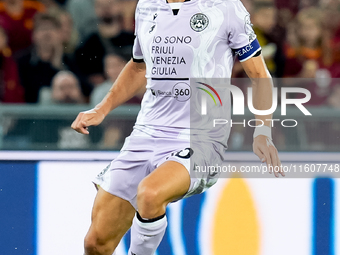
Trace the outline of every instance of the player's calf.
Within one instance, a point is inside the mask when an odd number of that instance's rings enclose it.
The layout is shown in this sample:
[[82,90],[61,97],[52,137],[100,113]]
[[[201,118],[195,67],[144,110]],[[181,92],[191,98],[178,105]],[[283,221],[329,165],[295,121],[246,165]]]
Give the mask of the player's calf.
[[129,202],[111,194],[99,188],[94,204],[92,215],[92,222],[89,230],[85,238],[84,246],[85,250],[85,255],[111,255],[114,251],[123,236],[130,227],[134,216],[135,210]]
[[155,218],[151,219],[143,219],[137,212],[134,218],[133,223],[131,229],[131,241],[130,248],[128,254],[141,255],[152,255],[154,254],[162,239],[166,230],[167,224],[167,219],[165,214]]

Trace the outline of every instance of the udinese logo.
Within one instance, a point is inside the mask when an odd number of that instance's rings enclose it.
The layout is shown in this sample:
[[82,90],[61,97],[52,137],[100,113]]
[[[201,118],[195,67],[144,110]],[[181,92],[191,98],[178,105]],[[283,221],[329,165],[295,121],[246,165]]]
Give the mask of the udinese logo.
[[201,13],[196,13],[198,14],[193,15],[190,20],[190,25],[193,30],[197,32],[199,32],[203,31],[207,27],[209,23],[209,19],[208,18],[205,14]]

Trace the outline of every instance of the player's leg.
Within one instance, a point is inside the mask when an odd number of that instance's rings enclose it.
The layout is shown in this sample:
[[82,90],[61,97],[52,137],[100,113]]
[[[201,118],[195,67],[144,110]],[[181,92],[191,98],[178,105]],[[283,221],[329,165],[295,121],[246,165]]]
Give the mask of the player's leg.
[[139,184],[137,194],[137,205],[138,211],[133,220],[133,224],[131,230],[131,242],[129,254],[144,255],[150,255],[154,254],[164,235],[167,224],[165,213],[167,204],[183,196],[188,190],[190,186],[190,176],[187,169],[180,163],[173,161],[166,161],[149,175]]
[[146,218],[149,219],[157,217],[164,214],[166,209],[167,204],[183,196],[188,190],[190,186],[190,176],[188,170],[180,163],[173,161],[166,161],[156,169],[149,175],[142,180],[138,187],[137,194],[137,203],[138,211],[142,218]]
[[121,239],[130,227],[132,223],[132,220],[135,214],[135,210],[129,202],[123,199],[113,195],[105,191],[101,188],[99,188],[94,204],[92,212],[92,222],[89,230],[85,238],[85,255],[111,255],[119,243]]

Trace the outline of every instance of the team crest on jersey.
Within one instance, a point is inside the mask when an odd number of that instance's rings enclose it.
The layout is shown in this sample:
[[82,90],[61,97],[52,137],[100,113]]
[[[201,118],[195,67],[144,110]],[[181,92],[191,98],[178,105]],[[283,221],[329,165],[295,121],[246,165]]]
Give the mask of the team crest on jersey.
[[207,27],[209,23],[209,19],[208,18],[205,14],[201,13],[196,13],[198,14],[193,15],[190,20],[190,25],[193,30],[197,32],[199,32],[203,31]]

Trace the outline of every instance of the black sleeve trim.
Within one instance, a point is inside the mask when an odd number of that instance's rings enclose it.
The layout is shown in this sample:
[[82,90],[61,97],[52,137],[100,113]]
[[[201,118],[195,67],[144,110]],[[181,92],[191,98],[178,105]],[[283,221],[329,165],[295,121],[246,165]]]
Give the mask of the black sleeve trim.
[[133,62],[138,63],[143,63],[144,61],[144,59],[139,59],[133,58]]
[[253,57],[257,57],[261,55],[262,51],[263,50],[259,50]]

